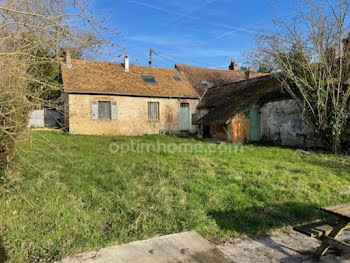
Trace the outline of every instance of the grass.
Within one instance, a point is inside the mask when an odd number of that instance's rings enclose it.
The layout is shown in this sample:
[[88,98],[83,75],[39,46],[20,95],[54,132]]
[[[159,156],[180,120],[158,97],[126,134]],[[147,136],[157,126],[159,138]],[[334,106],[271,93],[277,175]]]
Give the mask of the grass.
[[[272,229],[324,217],[317,209],[325,205],[350,201],[350,157],[275,147],[248,145],[235,152],[233,146],[227,146],[226,151],[219,145],[212,145],[189,138],[181,138],[165,136],[119,137],[77,136],[59,132],[38,131],[22,135],[18,153],[1,184],[0,207],[0,256],[11,262],[49,262],[80,252],[113,244],[118,244],[160,235],[194,229],[207,238],[218,239],[240,235],[254,236],[266,233]],[[161,143],[172,148],[182,145],[192,146],[193,151],[168,152],[164,149],[147,153],[128,152],[111,153],[110,148],[123,147],[131,141],[141,143]]]

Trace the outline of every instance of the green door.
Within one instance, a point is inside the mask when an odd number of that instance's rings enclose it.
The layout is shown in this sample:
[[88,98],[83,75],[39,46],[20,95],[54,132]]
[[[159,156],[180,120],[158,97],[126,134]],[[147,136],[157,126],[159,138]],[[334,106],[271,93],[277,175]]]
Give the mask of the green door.
[[189,104],[187,103],[181,103],[180,106],[180,115],[181,131],[189,131],[190,127],[189,107]]
[[249,109],[250,128],[250,140],[254,142],[262,140],[261,139],[261,124],[260,111],[260,107],[256,106],[254,106]]

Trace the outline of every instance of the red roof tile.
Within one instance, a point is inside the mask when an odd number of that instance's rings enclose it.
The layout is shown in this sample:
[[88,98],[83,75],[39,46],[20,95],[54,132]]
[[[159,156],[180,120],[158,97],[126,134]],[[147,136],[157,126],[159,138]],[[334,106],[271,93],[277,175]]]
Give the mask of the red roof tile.
[[[221,70],[204,68],[179,64],[176,64],[175,67],[176,68],[185,74],[187,78],[191,83],[197,92],[201,95],[203,95],[206,89],[202,85],[202,81],[207,81],[210,87],[211,87],[233,83],[239,81],[246,79],[246,72],[237,70]],[[250,72],[250,78],[260,77],[266,75],[265,73]]]
[[[171,97],[179,97],[196,98],[200,97],[184,74],[175,69],[170,69],[149,67],[130,65],[130,72],[126,73],[122,64],[118,63],[102,62],[72,59],[72,68],[67,68],[62,62],[61,67],[62,78],[65,92],[72,93],[102,93],[126,95],[152,96]],[[142,78],[142,75],[152,75],[156,80],[156,84],[145,83]],[[180,76],[181,82],[175,81],[174,76]]]

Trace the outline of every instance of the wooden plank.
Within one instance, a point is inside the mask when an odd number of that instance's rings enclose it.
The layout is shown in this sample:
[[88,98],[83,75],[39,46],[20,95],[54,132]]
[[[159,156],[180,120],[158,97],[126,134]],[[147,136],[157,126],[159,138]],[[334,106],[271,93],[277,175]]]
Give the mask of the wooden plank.
[[[339,222],[333,229],[327,237],[334,238],[332,239],[337,239],[337,238],[341,233],[348,225],[349,224],[349,220],[347,219],[341,219]],[[326,253],[329,247],[329,244],[325,242],[324,241],[318,249],[317,249],[316,253],[315,253],[317,257],[320,257]]]
[[239,115],[234,119],[232,120],[231,125],[231,139],[233,143],[238,144],[243,144],[245,141],[246,136],[245,133],[245,114],[243,113]]
[[322,236],[320,239],[325,243],[329,245],[330,246],[343,250],[350,251],[350,245],[344,242],[337,240],[334,238],[327,236]]
[[346,204],[342,204],[330,206],[322,208],[322,210],[323,210],[329,213],[342,217],[349,218],[350,220],[350,203],[344,203]]
[[323,235],[322,234],[320,231],[314,231],[313,229],[305,228],[301,226],[302,227],[294,227],[293,230],[294,230],[301,233],[313,238],[317,238]]
[[324,221],[313,223],[305,225],[299,226],[293,228],[294,230],[301,233],[314,238],[318,238],[322,236],[323,235],[328,235],[332,230],[335,225],[337,225],[337,222],[332,221],[328,220],[324,220]]

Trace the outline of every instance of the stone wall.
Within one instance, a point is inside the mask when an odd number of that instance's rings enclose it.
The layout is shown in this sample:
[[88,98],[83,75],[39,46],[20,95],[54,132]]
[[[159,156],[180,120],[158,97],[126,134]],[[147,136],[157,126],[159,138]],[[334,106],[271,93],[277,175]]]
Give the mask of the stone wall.
[[[190,124],[192,114],[196,112],[197,99],[179,99],[157,98],[118,96],[88,95],[70,94],[68,99],[69,103],[69,131],[74,134],[116,135],[139,135],[148,134],[171,133],[180,133],[180,103],[189,103],[190,113]],[[91,102],[99,100],[116,101],[118,110],[118,120],[91,120]],[[159,102],[160,121],[148,121],[148,102]],[[190,132],[196,133],[196,126],[191,125]]]
[[29,122],[28,123],[27,127],[39,128],[40,127],[54,127],[52,128],[60,127],[61,115],[58,111],[45,109],[46,110],[34,110],[30,112]]
[[29,116],[29,121],[27,126],[30,127],[45,127],[44,118],[44,110],[34,110],[30,112]]
[[261,108],[262,134],[262,140],[266,142],[273,142],[280,145],[311,148],[316,147],[323,147],[325,144],[320,141],[309,126],[301,119],[301,110],[295,102],[295,100],[287,100],[277,101],[265,103]]

